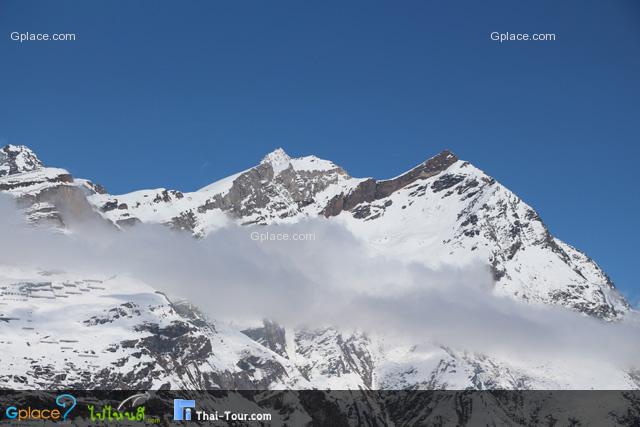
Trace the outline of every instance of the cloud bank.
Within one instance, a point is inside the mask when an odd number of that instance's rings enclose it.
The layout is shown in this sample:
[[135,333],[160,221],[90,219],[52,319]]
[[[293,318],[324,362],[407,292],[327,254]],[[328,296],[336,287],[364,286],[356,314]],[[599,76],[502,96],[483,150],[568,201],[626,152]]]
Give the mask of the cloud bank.
[[[69,235],[26,226],[11,200],[0,198],[0,264],[26,264],[45,269],[59,269],[90,274],[131,275],[174,298],[185,299],[195,304],[211,318],[244,324],[268,318],[290,327],[317,327],[332,326],[391,337],[399,342],[435,342],[455,348],[513,359],[533,358],[542,362],[570,358],[598,363],[612,363],[627,369],[638,368],[640,327],[635,313],[620,323],[610,324],[559,308],[526,304],[492,294],[492,279],[488,267],[480,263],[461,268],[447,267],[435,270],[420,264],[369,254],[365,245],[343,227],[322,219],[274,227],[227,227],[199,240],[161,226],[141,225],[119,233],[107,227],[88,227]],[[316,240],[257,242],[250,237],[254,231],[282,233],[313,233]]]

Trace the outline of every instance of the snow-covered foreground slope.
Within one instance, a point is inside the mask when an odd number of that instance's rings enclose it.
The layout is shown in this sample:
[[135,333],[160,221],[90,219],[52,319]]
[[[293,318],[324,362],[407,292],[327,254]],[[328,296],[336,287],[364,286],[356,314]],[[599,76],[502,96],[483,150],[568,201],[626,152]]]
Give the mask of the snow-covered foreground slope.
[[[340,327],[288,329],[271,322],[248,329],[205,317],[187,303],[175,304],[154,290],[153,285],[123,274],[108,276],[70,271],[42,271],[38,265],[0,265],[0,343],[3,383],[16,388],[48,388],[55,387],[100,388],[365,389],[638,389],[638,375],[632,369],[611,363],[577,363],[573,360],[540,361],[532,357],[511,358],[431,338],[425,324],[425,336],[407,345],[375,330],[353,333]],[[391,180],[355,179],[334,163],[311,156],[293,159],[279,149],[266,156],[260,164],[194,192],[161,189],[143,190],[115,197],[89,181],[72,178],[65,170],[45,167],[27,147],[8,146],[0,160],[0,190],[14,198],[30,223],[51,226],[73,236],[75,223],[108,224],[114,234],[140,223],[160,223],[202,238],[227,226],[293,224],[312,217],[344,227],[363,243],[365,256],[380,257],[405,265],[413,263],[435,269],[482,264],[492,273],[492,293],[527,304],[558,306],[614,324],[629,315],[631,309],[602,270],[586,255],[553,237],[534,210],[491,177],[446,151]]]
[[164,296],[145,284],[128,277],[85,276],[57,271],[40,271],[27,268],[0,266],[0,349],[3,368],[0,378],[4,387],[22,389],[42,389],[66,387],[81,389],[163,389],[232,389],[307,388],[308,384],[288,361],[223,323],[205,322],[193,308],[185,304],[173,304]]
[[425,341],[419,345],[399,345],[375,334],[341,333],[332,327],[319,330],[286,330],[268,321],[263,327],[242,331],[237,327],[207,319],[188,303],[175,304],[146,284],[126,276],[103,277],[18,267],[0,266],[0,345],[4,369],[0,377],[6,387],[22,389],[65,387],[111,389],[129,388],[148,389],[364,389],[630,389],[638,387],[631,375],[612,365],[599,364],[595,369],[584,369],[571,360],[564,364],[542,364],[534,359],[507,361],[476,353],[453,349]]

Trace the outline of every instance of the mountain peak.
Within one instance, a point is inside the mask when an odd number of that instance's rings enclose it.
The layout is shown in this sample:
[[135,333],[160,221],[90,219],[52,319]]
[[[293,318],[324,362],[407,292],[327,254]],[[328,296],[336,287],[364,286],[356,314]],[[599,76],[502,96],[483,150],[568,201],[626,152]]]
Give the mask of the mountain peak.
[[4,176],[26,172],[41,168],[43,164],[32,150],[24,145],[12,145],[10,144],[0,148],[0,177]]
[[459,159],[454,153],[447,149],[445,149],[436,155],[426,160],[423,164],[444,164],[448,165],[453,163]]
[[454,158],[458,159],[458,157],[454,153],[447,149],[442,150],[437,156],[441,156],[445,158]]
[[262,163],[270,163],[289,162],[291,159],[289,155],[285,152],[283,148],[277,148],[268,154],[263,158]]
[[277,174],[288,167],[291,161],[291,157],[281,148],[278,148],[273,151],[265,156],[261,162],[261,164],[270,164],[274,171],[274,174],[278,175]]
[[8,144],[1,148],[0,147],[0,152],[2,152],[6,154],[14,153],[18,154],[20,153],[24,153],[34,157],[37,157],[33,151],[28,147],[24,145],[18,145]]

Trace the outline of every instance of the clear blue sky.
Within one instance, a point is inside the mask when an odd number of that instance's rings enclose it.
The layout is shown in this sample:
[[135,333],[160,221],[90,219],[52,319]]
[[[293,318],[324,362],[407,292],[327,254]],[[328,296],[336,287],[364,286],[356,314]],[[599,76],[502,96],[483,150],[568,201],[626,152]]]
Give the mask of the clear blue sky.
[[[640,150],[640,2],[587,0],[553,1],[302,1],[4,1],[0,2],[0,143],[26,144],[34,148],[47,163],[69,169],[75,175],[102,183],[113,193],[160,186],[190,191],[258,162],[264,154],[281,145],[292,155],[315,154],[343,165],[353,176],[392,177],[447,147],[494,176],[536,208],[557,236],[580,248],[597,260],[635,303],[640,296],[636,270],[640,244],[638,213],[640,206],[637,175]],[[490,31],[557,33],[557,42],[496,43],[488,39]],[[8,38],[11,31],[77,33],[77,42],[16,43]]]

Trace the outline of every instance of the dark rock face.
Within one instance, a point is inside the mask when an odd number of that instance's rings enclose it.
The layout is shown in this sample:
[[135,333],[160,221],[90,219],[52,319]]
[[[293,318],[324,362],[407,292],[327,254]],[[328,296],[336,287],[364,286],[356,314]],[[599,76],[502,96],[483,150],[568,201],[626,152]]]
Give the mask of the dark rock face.
[[338,167],[327,170],[296,170],[290,165],[285,169],[276,174],[271,164],[263,163],[238,176],[234,181],[229,192],[223,195],[216,195],[197,209],[200,214],[212,209],[221,209],[236,218],[252,217],[261,212],[260,216],[247,221],[247,224],[254,223],[261,223],[268,218],[285,218],[299,213],[301,209],[313,203],[316,195],[324,190],[330,185],[336,183],[341,175],[348,176],[345,171]]
[[76,221],[96,220],[106,224],[89,203],[83,190],[74,184],[74,178],[64,170],[47,168],[43,164],[31,150],[23,146],[8,145],[0,149],[0,191],[7,192],[13,194],[19,207],[24,210],[30,223],[58,227],[65,227]]
[[141,348],[142,354],[152,355],[156,360],[163,356],[171,358],[178,354],[182,356],[180,360],[182,364],[187,364],[192,362],[202,363],[208,358],[212,351],[211,343],[207,337],[202,335],[191,333],[198,331],[186,322],[175,321],[168,326],[162,327],[156,324],[145,323],[137,327],[135,331],[144,332],[149,332],[149,335],[133,343],[126,341],[121,342],[124,347],[130,344],[137,348]]
[[131,302],[127,302],[111,309],[106,313],[92,317],[84,321],[83,323],[88,326],[92,326],[110,323],[122,318],[133,318],[141,315],[141,310],[137,305]]
[[107,192],[106,188],[99,184],[88,181],[87,184],[96,194],[107,194]]
[[285,329],[275,323],[265,319],[262,328],[255,328],[242,331],[244,334],[278,354],[284,357],[288,357],[286,351],[286,344]]
[[131,227],[141,223],[141,222],[138,218],[134,217],[129,217],[131,218],[126,218],[118,220],[116,224],[121,227]]
[[445,170],[459,159],[449,151],[445,150],[410,171],[395,179],[383,181],[379,181],[376,190],[376,198],[380,198],[387,197],[399,189],[405,187],[419,179],[424,179],[435,175]]
[[590,316],[606,320],[609,319],[614,319],[623,314],[609,304],[605,296],[600,290],[596,296],[592,296],[590,301],[585,301],[582,297],[583,289],[578,285],[568,284],[566,290],[560,290],[552,292],[549,296],[556,304],[567,307]]
[[163,190],[161,193],[157,194],[153,201],[154,203],[165,202],[170,202],[173,198],[178,199],[182,199],[184,196],[182,192],[174,190]]
[[90,196],[98,194],[107,194],[107,190],[101,185],[87,180],[79,180],[78,185],[83,191],[86,196]]
[[65,185],[48,189],[36,196],[36,203],[46,202],[55,206],[60,215],[63,222],[68,225],[75,222],[96,221],[104,225],[109,224],[101,218],[93,209],[80,189],[74,186]]
[[[370,202],[390,196],[394,192],[411,184],[417,180],[431,177],[445,170],[459,159],[452,153],[445,150],[436,156],[430,159],[408,172],[396,178],[389,180],[378,181],[371,179],[366,180],[362,182],[353,190],[348,194],[335,196],[321,212],[325,217],[329,217],[338,215],[343,211],[350,211],[356,206],[364,202]],[[454,183],[449,186],[456,185]]]
[[[120,348],[134,351],[129,352],[115,363],[113,367],[123,366],[134,361],[137,369],[127,372],[122,372],[116,369],[106,368],[98,374],[94,380],[98,385],[94,383],[88,387],[122,388],[127,387],[152,388],[154,381],[160,380],[168,372],[176,373],[180,376],[188,377],[188,370],[193,367],[205,363],[212,352],[211,341],[195,326],[183,321],[175,321],[164,327],[154,323],[143,323],[137,326],[135,330],[139,332],[147,332],[148,334],[139,339],[122,341],[110,351],[118,352]],[[117,320],[115,316],[111,321]]]
[[372,179],[368,179],[356,185],[358,186],[349,193],[345,195],[338,195],[331,199],[321,213],[326,217],[337,216],[343,211],[350,211],[356,206],[364,202],[372,201],[376,199],[377,189],[377,182]]
[[463,175],[444,174],[432,184],[431,188],[432,188],[434,192],[438,192],[452,187],[463,181],[466,177]]
[[16,200],[18,207],[25,210],[29,222],[41,225],[47,225],[68,226],[73,223],[88,221],[97,221],[104,225],[108,225],[94,210],[87,200],[82,190],[74,185],[70,185],[73,181],[70,175],[60,175],[56,178],[37,182],[20,183],[16,185],[9,183],[0,186],[0,191],[10,191],[20,187],[34,186],[44,183],[50,184],[40,190],[21,194]]
[[118,205],[118,201],[116,200],[112,200],[114,201],[109,201],[104,204],[101,208],[102,212],[106,212],[117,209]]
[[180,215],[173,218],[170,225],[172,229],[182,231],[193,232],[194,229],[197,223],[197,219],[193,211],[186,211]]
[[[40,184],[44,183],[55,184],[70,184],[74,182],[70,174],[62,174],[54,177],[49,177],[41,179],[27,180],[21,180],[17,179],[13,180],[7,180],[0,184],[0,191],[9,191],[18,189],[31,187]],[[24,197],[28,197],[31,195],[27,195]]]
[[309,330],[298,331],[294,339],[297,353],[307,361],[297,367],[306,379],[312,380],[317,375],[335,378],[351,374],[355,374],[362,379],[364,387],[369,388],[373,387],[374,358],[371,352],[371,342],[366,335],[357,333],[345,335],[333,328]]

